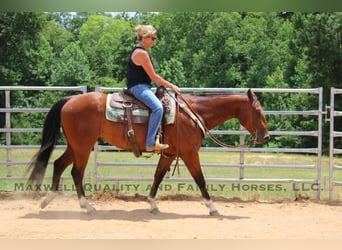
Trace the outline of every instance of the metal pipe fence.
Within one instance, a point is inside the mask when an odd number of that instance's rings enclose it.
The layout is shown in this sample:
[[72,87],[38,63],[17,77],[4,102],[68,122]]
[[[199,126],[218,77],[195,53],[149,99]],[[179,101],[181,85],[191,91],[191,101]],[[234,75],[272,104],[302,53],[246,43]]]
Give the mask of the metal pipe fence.
[[[310,148],[286,148],[248,147],[234,148],[210,147],[202,147],[199,151],[204,152],[220,151],[218,152],[237,152],[239,155],[239,161],[235,163],[225,163],[203,162],[201,167],[208,168],[218,168],[239,169],[239,175],[233,178],[229,176],[217,178],[209,176],[206,179],[208,183],[214,182],[245,183],[289,183],[295,185],[302,183],[307,183],[317,185],[317,199],[320,199],[321,184],[322,150],[322,137],[323,93],[322,88],[306,89],[272,89],[256,88],[252,90],[257,93],[299,93],[317,95],[317,104],[315,110],[264,110],[266,116],[280,115],[281,116],[313,116],[317,118],[317,130],[309,131],[270,131],[271,137],[282,136],[295,136],[314,137],[317,142],[317,146]],[[0,86],[0,91],[5,91],[5,107],[0,109],[0,113],[5,113],[5,128],[0,128],[0,132],[6,135],[5,145],[0,145],[0,149],[6,150],[6,155],[5,159],[0,159],[0,165],[6,166],[6,176],[0,176],[0,180],[12,179],[10,180],[23,179],[26,177],[20,176],[12,176],[11,169],[12,165],[27,165],[30,161],[17,161],[11,157],[12,150],[28,149],[39,149],[39,145],[12,145],[11,140],[11,133],[36,132],[41,132],[42,128],[11,128],[11,113],[30,112],[48,112],[51,107],[43,108],[23,108],[11,107],[10,93],[13,91],[25,90],[26,91],[74,91],[84,93],[88,92],[85,86],[69,87],[34,87]],[[125,181],[151,181],[154,179],[150,176],[101,176],[99,170],[104,167],[156,167],[156,162],[152,160],[125,162],[104,161],[101,157],[101,152],[106,151],[116,151],[121,150],[114,146],[102,145],[97,143],[94,147],[93,155],[94,161],[94,166],[92,177],[94,184],[103,181],[114,181],[117,183]],[[310,163],[282,164],[275,162],[271,164],[252,164],[246,162],[246,154],[251,152],[254,153],[258,152],[273,153],[302,153],[315,155],[316,160],[314,164]],[[289,178],[250,178],[246,176],[245,170],[258,168],[273,169],[301,169],[315,172],[315,177],[306,179],[293,177]],[[247,88],[181,88],[182,93],[190,93],[194,94],[209,93],[246,93]],[[243,144],[248,133],[241,126],[239,130],[212,130],[211,133],[217,135],[238,135],[240,138],[240,143]],[[167,175],[164,181],[175,182],[192,182],[193,178],[174,177]],[[97,87],[96,91],[107,93],[108,92],[121,92],[122,88],[113,88]],[[56,148],[64,148],[64,145],[57,145]],[[181,168],[185,166],[181,161]]]
[[[6,176],[0,176],[0,180],[22,180],[26,178],[23,176],[12,176],[12,166],[19,165],[24,165],[26,166],[30,164],[30,160],[24,161],[18,161],[12,158],[12,154],[13,150],[32,149],[39,149],[41,145],[12,145],[12,141],[11,136],[12,133],[23,133],[36,132],[41,133],[43,128],[13,128],[11,122],[11,113],[44,113],[49,111],[51,107],[42,108],[12,107],[13,103],[11,103],[11,92],[20,91],[68,91],[86,93],[88,88],[85,86],[56,87],[29,86],[0,86],[0,91],[4,91],[5,95],[5,107],[0,107],[0,113],[5,113],[5,127],[0,129],[0,133],[5,133],[5,145],[0,144],[0,148],[6,151],[5,159],[0,159],[0,165],[6,165]],[[56,148],[65,148],[65,145],[57,145]],[[51,164],[52,162],[48,163]]]

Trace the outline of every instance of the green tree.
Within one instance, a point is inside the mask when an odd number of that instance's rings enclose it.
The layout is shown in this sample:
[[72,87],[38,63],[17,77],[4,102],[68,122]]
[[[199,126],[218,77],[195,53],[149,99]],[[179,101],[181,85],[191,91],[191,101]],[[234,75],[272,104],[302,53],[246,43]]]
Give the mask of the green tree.
[[[125,77],[125,68],[129,52],[127,43],[131,41],[130,36],[132,32],[130,25],[127,21],[114,19],[103,16],[89,16],[87,22],[82,25],[79,36],[81,48],[89,60],[90,69],[94,72],[96,77],[94,80],[95,84],[102,85],[102,79],[112,78],[117,83],[122,82]],[[123,60],[123,54],[126,54],[124,58]],[[125,64],[122,64],[124,60]]]
[[42,32],[42,34],[46,41],[48,42],[52,49],[55,57],[58,57],[59,55],[64,49],[69,44],[75,40],[73,34],[62,26],[61,24],[56,22],[52,20],[47,22],[46,27]]
[[23,84],[26,85],[43,85],[45,79],[40,77],[41,69],[36,67],[45,56],[38,53],[41,45],[41,40],[40,31],[44,28],[46,19],[44,14],[38,13],[24,13],[0,12],[0,73],[1,85]]
[[63,49],[56,61],[55,65],[53,65],[53,69],[52,73],[51,80],[52,85],[61,86],[84,85],[88,85],[90,88],[92,73],[89,68],[88,60],[80,48],[76,43],[71,43]]
[[[205,41],[205,31],[213,18],[215,18],[215,14],[207,12],[179,12],[175,13],[145,14],[139,21],[142,23],[151,23],[158,29],[158,40],[155,46],[151,50],[151,54],[157,69],[158,70],[163,68],[165,63],[170,65],[170,68],[175,68],[174,73],[179,75],[174,75],[167,79],[174,82],[181,87],[195,87],[204,86],[203,80],[200,76],[205,75],[203,71],[199,76],[197,71],[194,70],[194,57],[206,46]],[[178,70],[182,68],[183,74]],[[160,72],[163,76],[163,72]]]
[[342,87],[342,13],[338,12],[334,13],[321,13],[309,14],[305,16],[305,26],[303,31],[301,34],[301,45],[307,48],[306,52],[309,60],[309,69],[312,73],[312,86],[325,86],[327,91],[331,86]]
[[[232,12],[228,13],[214,12],[138,13],[132,17],[124,13],[115,17],[104,13],[0,13],[0,85],[27,85],[37,86],[86,84],[91,91],[95,85],[106,86],[125,86],[125,69],[129,54],[136,42],[134,27],[140,23],[154,25],[158,31],[158,41],[150,51],[157,72],[172,82],[182,87],[240,87],[303,88],[324,87],[324,103],[329,104],[330,87],[342,88],[342,55],[341,48],[342,14],[338,12],[324,13],[274,13]],[[288,109],[292,110],[313,109],[317,108],[316,95],[259,93],[265,109],[283,110]],[[269,116],[269,126],[275,130],[316,130],[317,122],[311,117],[275,117]],[[32,105],[36,101],[49,106],[48,100],[54,100],[54,93],[43,95],[30,92],[19,92],[10,97],[17,107]],[[272,141],[276,146],[289,147],[309,146],[315,143],[312,138],[303,138],[296,140],[286,137],[279,137]],[[32,117],[26,116],[12,119],[18,124],[29,123],[31,127],[39,126],[39,117]],[[328,124],[324,123],[324,146],[328,143]],[[235,128],[237,123],[223,123],[222,128]],[[237,139],[222,137],[227,143],[234,144]],[[28,141],[35,139],[27,136],[17,139]],[[4,116],[0,115],[0,125],[4,125]],[[342,124],[336,123],[337,130],[342,130]],[[342,101],[337,100],[337,106],[342,107]],[[5,99],[0,96],[1,107]]]
[[[45,28],[46,21],[45,14],[39,13],[26,13],[0,12],[0,85],[25,85],[29,86],[44,85],[49,76],[49,68],[47,64],[51,56],[48,44],[43,40],[40,32]],[[15,93],[11,95],[12,104],[23,101],[17,96],[19,95]],[[5,113],[0,113],[0,126],[4,128],[5,120]],[[4,92],[0,92],[0,106],[4,108]]]
[[[308,73],[310,82],[309,83],[309,87],[323,87],[324,99],[325,105],[330,103],[330,87],[342,88],[342,12],[325,13],[316,13],[296,14],[293,18],[293,22],[297,30],[297,34],[295,46],[299,47],[303,52],[307,61],[306,69]],[[323,144],[323,148],[328,148],[329,140],[329,124],[324,122],[323,127],[324,133]],[[336,130],[342,131],[342,123],[336,123],[335,126]],[[337,106],[342,107],[342,101],[337,100]]]
[[49,18],[50,19],[58,25],[62,26],[64,30],[70,32],[73,36],[75,40],[74,41],[78,40],[78,36],[80,31],[80,29],[84,23],[88,20],[88,16],[96,14],[97,13],[87,12],[78,12],[74,13],[66,12],[53,12],[55,13],[50,13]]

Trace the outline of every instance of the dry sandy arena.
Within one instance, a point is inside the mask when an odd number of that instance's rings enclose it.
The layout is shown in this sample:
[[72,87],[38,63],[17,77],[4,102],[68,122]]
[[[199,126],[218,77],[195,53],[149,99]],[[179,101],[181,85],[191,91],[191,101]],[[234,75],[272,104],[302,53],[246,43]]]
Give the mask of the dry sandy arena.
[[246,202],[236,199],[228,199],[216,198],[215,203],[221,215],[215,217],[209,216],[207,209],[199,198],[177,196],[160,198],[158,203],[160,214],[151,214],[148,210],[149,204],[144,201],[146,197],[136,196],[127,196],[116,197],[112,194],[96,194],[88,198],[89,202],[98,210],[90,215],[80,209],[76,195],[66,194],[57,197],[46,209],[40,209],[40,197],[33,197],[32,195],[16,193],[0,193],[0,238],[5,239],[140,239],[342,239],[342,203],[330,204],[305,200],[297,201],[269,202]]

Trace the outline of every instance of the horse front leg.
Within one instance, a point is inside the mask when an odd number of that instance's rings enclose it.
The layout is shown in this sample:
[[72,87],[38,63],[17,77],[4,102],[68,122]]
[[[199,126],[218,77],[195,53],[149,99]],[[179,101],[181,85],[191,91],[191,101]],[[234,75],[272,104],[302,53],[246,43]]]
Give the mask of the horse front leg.
[[207,190],[206,183],[200,166],[200,162],[198,152],[192,152],[194,153],[189,153],[185,154],[182,158],[189,171],[193,178],[195,182],[198,186],[201,192],[205,204],[209,209],[209,213],[211,216],[215,215],[219,215],[218,211],[211,198]]
[[158,213],[159,209],[156,203],[156,196],[158,189],[158,188],[164,177],[166,173],[170,168],[170,166],[174,158],[175,157],[168,158],[162,155],[161,154],[154,176],[154,181],[150,191],[150,193],[147,200],[150,204],[150,212],[153,213]]
[[219,213],[210,196],[207,190],[206,183],[202,172],[200,166],[197,171],[196,168],[193,175],[192,172],[193,170],[190,171],[190,172],[199,188],[201,192],[204,202],[204,203],[208,209],[209,207],[209,213],[211,216],[218,215],[219,215]]

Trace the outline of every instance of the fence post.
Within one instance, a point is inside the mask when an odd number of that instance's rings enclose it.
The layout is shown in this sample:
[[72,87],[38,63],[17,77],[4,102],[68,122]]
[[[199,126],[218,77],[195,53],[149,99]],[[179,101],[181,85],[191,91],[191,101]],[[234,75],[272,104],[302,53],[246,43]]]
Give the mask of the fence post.
[[318,140],[317,151],[318,149],[317,156],[317,185],[318,183],[317,190],[318,188],[316,196],[317,200],[320,200],[321,188],[321,179],[322,159],[322,136],[323,138],[322,131],[323,109],[323,89],[321,86],[319,89],[319,104],[318,111],[319,109],[318,124]]
[[334,162],[333,158],[334,154],[334,108],[334,99],[335,89],[333,86],[330,91],[330,124],[329,143],[329,201],[332,201],[333,199],[333,180]]
[[[6,129],[10,129],[11,127],[11,114],[10,112],[6,112],[5,115],[5,127]],[[11,91],[7,90],[5,92],[5,108],[8,109],[10,108],[10,92]],[[10,132],[6,132],[6,146],[10,146],[11,144],[11,134]],[[6,148],[6,161],[7,163],[11,161],[11,150],[8,148]],[[10,165],[8,165],[10,164],[6,165],[6,177],[11,177],[12,175],[12,173]]]
[[[239,169],[239,175],[240,175],[239,177],[241,180],[244,179],[244,151],[240,151],[240,161],[241,167]],[[240,135],[240,145],[243,145],[245,142],[245,137],[247,136],[243,135]],[[240,125],[240,130],[244,129],[242,125]]]

